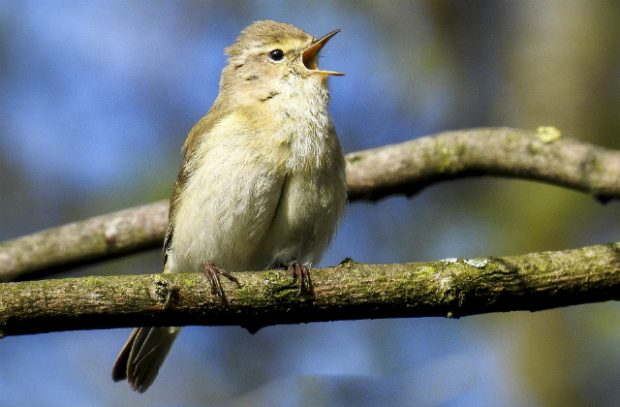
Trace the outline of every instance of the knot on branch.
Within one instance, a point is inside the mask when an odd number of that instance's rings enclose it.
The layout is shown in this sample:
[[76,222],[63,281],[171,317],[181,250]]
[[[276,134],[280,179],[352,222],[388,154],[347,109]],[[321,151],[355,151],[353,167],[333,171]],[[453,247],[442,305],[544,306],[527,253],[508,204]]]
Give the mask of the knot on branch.
[[180,288],[176,285],[158,276],[153,284],[149,288],[149,297],[155,301],[157,305],[155,306],[157,309],[166,310],[178,305],[180,298]]

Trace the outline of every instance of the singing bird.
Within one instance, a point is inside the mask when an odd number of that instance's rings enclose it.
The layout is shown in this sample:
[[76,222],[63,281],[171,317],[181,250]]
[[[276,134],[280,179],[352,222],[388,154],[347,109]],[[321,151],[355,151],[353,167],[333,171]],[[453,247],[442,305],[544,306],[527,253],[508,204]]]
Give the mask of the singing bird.
[[[326,78],[343,74],[318,68],[318,52],[339,30],[333,31],[318,40],[291,24],[270,21],[257,21],[243,30],[234,44],[227,48],[228,63],[222,72],[218,96],[208,113],[190,130],[182,150],[184,158],[171,199],[169,225],[164,244],[164,272],[205,272],[217,283],[217,275],[285,266],[301,274],[317,263],[333,237],[346,203],[345,160],[328,111],[329,95]],[[133,389],[143,393],[153,382],[181,327],[141,327],[134,329],[119,355],[113,369],[113,380],[127,379]]]

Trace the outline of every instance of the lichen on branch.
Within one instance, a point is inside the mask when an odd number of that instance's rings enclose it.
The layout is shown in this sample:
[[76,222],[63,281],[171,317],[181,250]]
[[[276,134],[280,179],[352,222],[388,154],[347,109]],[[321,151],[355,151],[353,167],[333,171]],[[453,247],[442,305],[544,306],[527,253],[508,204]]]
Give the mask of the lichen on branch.
[[571,305],[620,299],[620,242],[563,251],[534,253],[517,256],[464,259],[451,259],[419,263],[374,265],[348,261],[336,267],[313,270],[313,296],[301,296],[287,271],[236,272],[241,288],[226,280],[222,281],[227,299],[226,303],[212,295],[208,281],[201,273],[162,274],[42,280],[0,284],[0,332],[3,336],[69,330],[136,326],[201,325],[239,325],[255,331],[263,326],[321,321],[430,316],[459,317],[484,313],[526,310],[533,311]]

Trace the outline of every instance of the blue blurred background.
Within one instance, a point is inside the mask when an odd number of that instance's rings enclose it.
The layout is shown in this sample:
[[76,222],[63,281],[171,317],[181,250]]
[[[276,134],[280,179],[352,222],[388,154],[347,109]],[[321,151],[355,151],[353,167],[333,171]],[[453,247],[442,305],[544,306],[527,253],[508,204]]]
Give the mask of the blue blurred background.
[[[399,142],[441,130],[504,125],[532,129],[543,124],[557,126],[564,135],[616,149],[620,148],[620,3],[612,0],[478,1],[173,1],[0,1],[0,240],[169,196],[180,161],[180,148],[188,130],[208,109],[217,94],[219,75],[225,61],[223,51],[251,21],[268,18],[292,23],[319,37],[335,28],[344,29],[323,51],[322,66],[348,73],[331,81],[331,112],[346,152]],[[0,343],[0,406],[195,406],[199,405],[268,406],[408,405],[413,406],[620,406],[620,305],[604,303],[534,313],[518,312],[447,320],[434,318],[327,323],[267,328],[252,336],[241,328],[190,327],[181,334],[153,387],[142,396],[110,380],[113,360],[130,331],[126,329],[58,333],[5,338]],[[334,264],[348,256],[362,262],[404,262],[463,256],[504,255],[575,247],[618,240],[620,207],[616,201],[603,206],[583,194],[531,182],[481,178],[435,185],[409,200],[398,196],[375,203],[352,203],[323,265]],[[161,268],[159,252],[155,251],[70,272],[66,275],[158,272]]]

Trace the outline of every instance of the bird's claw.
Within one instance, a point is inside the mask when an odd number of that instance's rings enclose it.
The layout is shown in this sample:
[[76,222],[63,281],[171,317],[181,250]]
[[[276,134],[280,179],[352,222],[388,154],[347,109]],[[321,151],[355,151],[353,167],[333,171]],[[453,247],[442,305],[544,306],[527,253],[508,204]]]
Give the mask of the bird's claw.
[[303,266],[297,259],[294,263],[289,264],[288,269],[291,274],[293,278],[293,283],[298,283],[299,288],[298,295],[310,295],[314,294],[310,271],[309,267]]
[[211,262],[205,262],[203,266],[203,272],[208,280],[210,284],[211,288],[211,293],[221,299],[222,303],[227,305],[227,301],[226,296],[219,277],[221,275],[233,282],[240,288],[240,284],[237,278],[232,275],[231,273],[224,270],[215,265],[215,263]]

